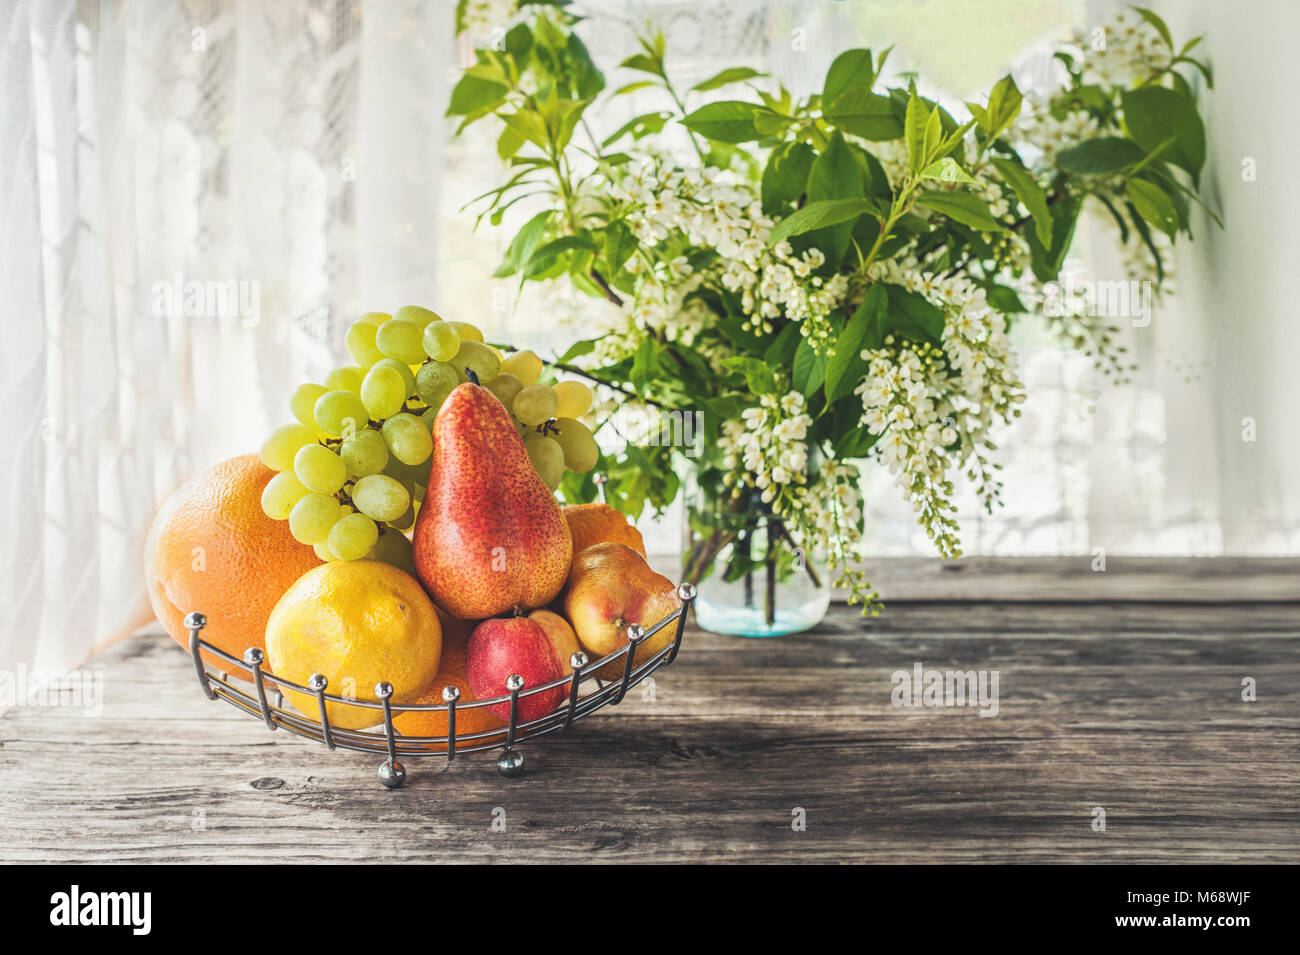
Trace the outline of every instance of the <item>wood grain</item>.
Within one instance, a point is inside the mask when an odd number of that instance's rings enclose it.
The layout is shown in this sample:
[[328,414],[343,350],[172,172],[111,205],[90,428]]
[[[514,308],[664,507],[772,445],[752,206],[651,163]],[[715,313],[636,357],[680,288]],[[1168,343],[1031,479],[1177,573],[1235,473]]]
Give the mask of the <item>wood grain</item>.
[[[502,780],[487,753],[454,761],[409,759],[407,788],[391,793],[378,786],[374,756],[326,751],[202,697],[185,652],[156,631],[139,635],[91,661],[104,676],[105,705],[99,717],[60,707],[17,707],[0,718],[0,862],[259,862],[361,860],[425,862],[703,861],[810,862],[1296,862],[1300,861],[1300,646],[1297,603],[1101,603],[894,602],[884,617],[869,623],[839,605],[815,633],[772,640],[745,640],[690,631],[675,665],[658,675],[652,700],[638,692],[556,736],[523,744],[529,770],[521,780]],[[901,708],[891,704],[891,672],[924,666],[999,671],[1000,713],[983,719],[973,709]],[[1259,701],[1241,702],[1242,678],[1257,680]],[[1106,832],[1090,828],[1097,805],[1107,812]],[[806,832],[791,829],[796,807],[806,811]],[[504,811],[505,831],[493,831],[494,810]]]

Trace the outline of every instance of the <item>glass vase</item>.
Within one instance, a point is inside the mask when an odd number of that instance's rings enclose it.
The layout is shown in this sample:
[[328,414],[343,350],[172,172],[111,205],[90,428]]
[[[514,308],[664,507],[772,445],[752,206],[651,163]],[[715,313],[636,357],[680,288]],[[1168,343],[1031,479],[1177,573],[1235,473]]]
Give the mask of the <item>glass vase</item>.
[[783,520],[752,490],[734,496],[728,491],[712,492],[687,481],[684,578],[697,584],[698,595],[694,605],[697,625],[708,631],[746,637],[773,637],[809,630],[823,619],[830,603],[830,587],[814,552],[810,554],[795,544]]

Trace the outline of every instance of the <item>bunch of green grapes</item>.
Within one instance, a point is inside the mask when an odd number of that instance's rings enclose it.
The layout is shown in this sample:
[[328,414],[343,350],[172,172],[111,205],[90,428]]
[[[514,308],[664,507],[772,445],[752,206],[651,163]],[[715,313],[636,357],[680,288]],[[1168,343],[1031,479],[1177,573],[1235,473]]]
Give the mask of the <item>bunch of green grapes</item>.
[[278,428],[265,440],[259,456],[277,473],[264,490],[261,507],[270,518],[288,521],[292,535],[299,541],[313,546],[321,560],[381,559],[415,573],[407,531],[414,525],[428,480],[431,463],[433,418],[452,389],[466,379],[463,369],[482,361],[485,353],[499,364],[499,354],[483,343],[482,331],[467,323],[444,321],[430,309],[407,305],[393,314],[368,312],[347,330],[345,343],[355,365],[336,369],[322,383],[302,383],[288,401],[296,422]]
[[482,383],[497,396],[508,410],[524,442],[529,458],[546,485],[553,491],[560,485],[565,469],[585,474],[596,465],[600,451],[591,430],[580,419],[590,411],[594,397],[590,388],[580,381],[562,381],[547,385],[539,382],[543,369],[543,361],[531,350],[509,354],[485,379],[480,375]]
[[356,365],[333,370],[322,383],[302,383],[288,402],[296,422],[276,429],[261,446],[261,460],[277,472],[264,490],[261,507],[270,518],[287,521],[295,539],[313,546],[321,560],[381,559],[414,573],[409,537],[427,485],[432,459],[434,417],[452,390],[473,375],[509,409],[535,469],[553,491],[567,469],[584,472],[594,467],[600,453],[590,430],[578,418],[590,410],[593,392],[580,382],[538,383],[544,364],[531,350],[504,358],[472,324],[445,320],[425,307],[405,306],[395,313],[369,312],[348,329],[344,343]]

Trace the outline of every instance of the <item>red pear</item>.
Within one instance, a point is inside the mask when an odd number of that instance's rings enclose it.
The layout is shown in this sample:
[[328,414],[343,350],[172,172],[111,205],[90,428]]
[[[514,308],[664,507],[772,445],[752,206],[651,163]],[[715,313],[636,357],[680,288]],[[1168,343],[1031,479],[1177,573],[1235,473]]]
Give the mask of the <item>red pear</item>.
[[437,605],[461,619],[481,619],[545,606],[565,584],[572,555],[572,536],[557,500],[536,472],[508,412],[493,393],[476,383],[463,383],[452,391],[435,418],[433,456],[426,492],[413,533],[413,553],[418,576]]

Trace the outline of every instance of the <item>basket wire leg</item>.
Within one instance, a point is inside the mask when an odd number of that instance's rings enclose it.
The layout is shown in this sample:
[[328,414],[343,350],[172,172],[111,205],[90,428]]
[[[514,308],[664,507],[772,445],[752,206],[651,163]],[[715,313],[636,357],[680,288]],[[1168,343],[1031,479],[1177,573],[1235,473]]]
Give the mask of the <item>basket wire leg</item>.
[[448,704],[447,757],[448,764],[455,758],[456,728],[456,704],[461,694],[460,688],[453,683],[444,687],[441,694],[444,701]]
[[250,666],[263,718],[270,730],[276,730],[278,726],[269,707],[261,665],[266,657],[264,653],[259,647],[251,647],[244,653],[244,661]]
[[206,625],[206,617],[203,613],[191,612],[185,617],[184,624],[189,631],[189,647],[198,678],[206,696],[213,700],[217,699],[217,694],[212,687],[200,653],[200,633]]
[[385,681],[376,684],[375,693],[382,703],[385,731],[387,740],[388,758],[378,769],[378,776],[383,786],[391,790],[400,788],[406,780],[406,771],[397,759],[396,744],[396,734],[392,717],[391,700],[394,690],[392,684]]
[[567,729],[572,725],[579,700],[579,693],[582,673],[589,661],[587,655],[581,651],[576,651],[571,656],[570,663],[573,673],[568,711],[566,717],[564,728]]
[[689,582],[683,582],[678,589],[678,595],[682,603],[677,620],[674,640],[671,651],[662,666],[668,666],[674,661],[682,642],[688,613],[697,593],[695,586]]
[[499,773],[508,778],[515,778],[522,774],[524,767],[524,755],[513,748],[519,715],[519,692],[524,686],[524,680],[519,674],[513,674],[507,680],[507,687],[511,694],[509,717],[505,749],[497,762]]
[[630,678],[635,665],[635,657],[636,651],[644,637],[644,628],[639,624],[629,624],[627,629],[628,637],[628,648],[625,660],[623,675],[619,689],[610,701],[610,705],[617,705],[622,701],[629,685]]
[[323,740],[329,750],[335,750],[336,746],[333,739],[325,695],[325,691],[328,685],[328,679],[322,674],[317,673],[309,677],[308,688],[316,693],[318,701]]

